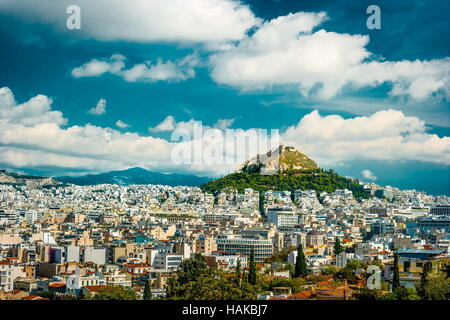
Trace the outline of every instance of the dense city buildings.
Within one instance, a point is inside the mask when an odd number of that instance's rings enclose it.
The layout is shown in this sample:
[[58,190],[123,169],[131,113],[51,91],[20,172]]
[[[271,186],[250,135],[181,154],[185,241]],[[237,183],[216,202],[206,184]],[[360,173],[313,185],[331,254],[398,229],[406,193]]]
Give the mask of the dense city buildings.
[[[207,193],[196,187],[153,185],[96,185],[90,186],[60,185],[44,187],[4,184],[0,185],[0,299],[13,299],[46,296],[50,291],[53,298],[66,299],[70,297],[95,296],[103,287],[116,286],[133,289],[138,297],[142,297],[142,289],[148,281],[154,297],[165,297],[169,279],[173,278],[182,262],[199,254],[205,257],[209,267],[233,274],[238,269],[248,272],[252,258],[260,273],[288,279],[294,277],[288,266],[294,266],[298,259],[297,247],[302,246],[308,274],[325,274],[332,267],[340,269],[355,263],[382,265],[381,278],[388,284],[392,282],[394,253],[399,253],[398,263],[400,283],[413,289],[428,261],[437,266],[449,260],[450,246],[450,224],[446,211],[450,198],[445,196],[432,196],[421,192],[361,183],[370,196],[366,199],[356,199],[350,190],[339,189],[329,193],[312,190],[256,191],[247,187],[243,193],[231,189],[214,194]],[[273,289],[269,292],[259,292],[258,299],[298,297],[294,293],[286,294]],[[316,290],[314,294],[302,293],[312,299],[326,299]],[[380,189],[389,190],[392,197],[378,197]],[[284,251],[287,255],[279,261],[273,258]],[[340,298],[348,299],[350,290]]]

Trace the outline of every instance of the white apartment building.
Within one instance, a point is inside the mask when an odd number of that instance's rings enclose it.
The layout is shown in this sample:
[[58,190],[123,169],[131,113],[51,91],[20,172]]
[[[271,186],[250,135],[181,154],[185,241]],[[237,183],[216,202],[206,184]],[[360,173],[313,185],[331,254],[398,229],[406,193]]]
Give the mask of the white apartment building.
[[152,260],[152,267],[158,269],[176,269],[180,265],[182,260],[184,259],[183,255],[167,253],[168,252],[157,252],[154,256]]
[[98,265],[104,265],[106,262],[106,248],[105,248],[86,247],[83,252],[82,255],[82,262],[84,263],[88,262],[92,262]]
[[13,265],[10,263],[6,261],[0,261],[0,290],[7,292],[13,290],[14,279],[13,278]]
[[276,209],[269,209],[267,214],[267,218],[268,222],[274,224],[278,227],[290,227],[294,226],[298,224],[298,215],[296,212],[292,211]]

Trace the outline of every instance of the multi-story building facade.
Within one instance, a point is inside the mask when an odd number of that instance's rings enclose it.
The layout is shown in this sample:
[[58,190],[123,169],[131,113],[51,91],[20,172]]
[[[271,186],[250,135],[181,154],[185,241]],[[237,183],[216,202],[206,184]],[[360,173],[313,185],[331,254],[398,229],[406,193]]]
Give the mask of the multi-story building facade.
[[246,238],[232,238],[230,239],[217,239],[217,247],[218,251],[225,251],[237,254],[242,254],[250,257],[252,250],[254,250],[255,262],[262,262],[273,254],[273,244],[271,240],[254,239]]
[[13,264],[10,263],[6,261],[0,261],[0,290],[7,292],[13,290],[14,285],[13,272]]

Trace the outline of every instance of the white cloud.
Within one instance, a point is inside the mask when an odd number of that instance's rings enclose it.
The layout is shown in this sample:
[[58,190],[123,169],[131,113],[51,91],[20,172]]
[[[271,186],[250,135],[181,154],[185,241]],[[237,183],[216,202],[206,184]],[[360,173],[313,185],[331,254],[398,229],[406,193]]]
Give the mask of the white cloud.
[[123,41],[146,42],[165,41],[198,42],[223,42],[239,40],[243,37],[246,31],[258,22],[248,6],[234,0],[136,0],[57,0],[40,0],[38,7],[35,0],[24,0],[18,1],[0,0],[0,12],[6,12],[24,18],[28,23],[33,22],[52,24],[61,31],[65,31],[67,15],[65,13],[68,5],[79,5],[81,9],[81,28],[80,33],[87,37],[102,41]]
[[73,77],[77,78],[82,77],[102,76],[105,73],[119,74],[125,66],[124,61],[125,57],[119,54],[114,54],[108,59],[99,60],[97,59],[93,59],[79,67],[73,69],[71,73]]
[[211,126],[205,125],[200,121],[193,119],[186,121],[181,121],[177,122],[173,116],[169,115],[160,123],[157,126],[148,128],[150,132],[164,132],[173,131],[177,129],[185,130],[193,135],[195,125],[202,126],[203,130],[212,129],[218,129],[223,131],[227,129],[234,123],[235,119],[220,119]]
[[374,175],[374,173],[367,169],[363,170],[362,169],[361,173],[364,178],[369,180],[374,181],[378,179],[377,176]]
[[88,112],[89,114],[98,115],[102,115],[106,113],[106,100],[102,98],[97,102],[97,103],[95,107],[91,108]]
[[61,125],[67,124],[67,119],[65,119],[60,111],[52,111],[52,100],[46,96],[42,95],[38,95],[26,102],[21,104],[17,104],[11,89],[4,87],[0,89],[0,120],[5,119],[12,123],[19,123],[28,126],[47,122],[51,122]]
[[221,130],[225,130],[231,126],[234,123],[235,119],[219,119],[213,126],[213,127]]
[[173,131],[175,128],[176,122],[174,117],[169,115],[163,121],[153,128],[149,128],[149,131],[154,132],[158,132]]
[[345,86],[356,88],[378,86],[386,82],[393,85],[390,95],[407,95],[415,99],[424,99],[435,93],[444,94],[447,98],[450,94],[450,58],[422,61],[377,61],[372,53],[365,48],[369,41],[369,36],[344,34],[320,30],[312,31],[327,18],[324,13],[308,13],[300,12],[280,17],[264,23],[255,33],[243,39],[240,43],[229,49],[212,55],[210,59],[213,79],[219,83],[240,87],[244,90],[266,89],[276,85],[296,85],[304,96],[312,95],[320,99],[329,99],[340,93]]
[[126,123],[121,120],[117,120],[115,124],[116,124],[116,126],[123,129],[131,127],[130,126],[130,125]]
[[195,54],[189,55],[177,61],[165,61],[158,59],[155,64],[150,61],[135,65],[129,69],[125,69],[125,57],[119,54],[113,54],[110,58],[104,59],[94,59],[86,63],[79,67],[74,68],[71,73],[74,78],[100,76],[106,73],[114,74],[121,77],[128,82],[145,82],[168,81],[183,81],[195,77],[195,72],[194,68],[199,64],[198,58]]
[[[9,89],[2,87],[0,97],[2,114],[0,122],[0,164],[10,167],[58,167],[60,172],[64,170],[73,171],[82,170],[95,172],[119,169],[136,166],[159,171],[173,171],[209,175],[223,174],[237,168],[238,164],[212,164],[199,163],[179,165],[174,162],[172,156],[173,149],[183,147],[191,149],[192,144],[203,144],[204,150],[220,142],[220,136],[223,131],[206,126],[202,129],[211,129],[208,136],[194,137],[193,141],[171,141],[164,139],[90,125],[62,127],[62,114],[58,117],[35,114],[33,119],[29,117],[24,121],[19,121],[14,113],[3,114],[4,106],[17,105]],[[283,142],[295,145],[322,165],[337,164],[350,160],[367,159],[390,160],[416,160],[450,165],[450,137],[442,137],[428,133],[424,122],[416,117],[410,117],[397,110],[385,110],[366,117],[357,117],[346,119],[336,115],[321,116],[316,110],[305,116],[295,125],[289,127],[281,134]],[[190,132],[199,121],[193,119],[183,122],[177,122],[170,116],[159,125],[159,131],[169,131],[175,129],[184,129]],[[251,130],[242,130],[235,133],[236,139],[240,133],[246,134]],[[46,115],[54,112],[47,103]],[[254,156],[253,151],[246,154],[246,158]],[[41,99],[48,102],[48,98],[41,95]]]
[[338,115],[321,116],[317,110],[305,115],[296,125],[288,127],[282,135],[283,140],[288,143],[292,143],[322,164],[334,164],[340,161],[360,159],[395,160],[416,160],[450,165],[450,137],[440,137],[435,134],[428,133],[425,122],[416,117],[405,115],[400,111],[390,109],[377,112],[370,116],[358,117],[346,119]]

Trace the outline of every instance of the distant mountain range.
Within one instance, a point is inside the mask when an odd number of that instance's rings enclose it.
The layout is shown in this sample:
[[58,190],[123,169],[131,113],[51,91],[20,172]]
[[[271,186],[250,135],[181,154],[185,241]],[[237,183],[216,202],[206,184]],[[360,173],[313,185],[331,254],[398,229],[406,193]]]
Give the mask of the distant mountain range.
[[125,186],[135,184],[154,184],[174,186],[199,186],[210,181],[211,178],[192,175],[178,174],[174,173],[170,174],[165,174],[151,171],[138,167],[128,169],[119,171],[114,171],[98,174],[91,174],[80,176],[68,176],[56,177],[55,179],[62,182],[78,185],[115,184]]
[[350,189],[356,198],[368,198],[369,196],[357,181],[339,175],[332,170],[321,169],[316,162],[292,146],[280,145],[280,146],[264,154],[259,155],[243,164],[237,171],[218,179],[176,173],[166,174],[151,171],[137,167],[119,171],[113,171],[104,173],[79,176],[64,176],[53,178],[48,178],[22,175],[0,171],[0,183],[17,184],[25,184],[29,186],[40,187],[66,184],[85,185],[114,184],[123,186],[135,184],[154,184],[174,186],[200,186],[204,192],[214,193],[227,189],[235,189],[242,191],[246,188],[251,188],[257,191],[273,190],[278,191],[286,190],[290,191],[298,189],[305,190],[313,189],[319,192],[332,192],[338,189]]

